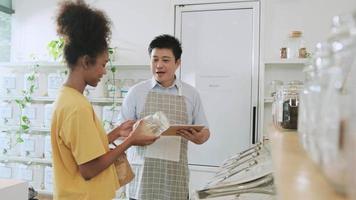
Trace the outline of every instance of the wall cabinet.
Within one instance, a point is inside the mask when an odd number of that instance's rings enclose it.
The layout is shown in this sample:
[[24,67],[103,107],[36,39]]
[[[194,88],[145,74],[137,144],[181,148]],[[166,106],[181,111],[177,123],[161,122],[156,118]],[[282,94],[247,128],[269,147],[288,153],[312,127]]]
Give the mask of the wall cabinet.
[[268,128],[272,123],[272,109],[271,111],[273,99],[269,92],[270,86],[271,81],[276,80],[280,80],[286,83],[292,80],[299,80],[304,81],[303,67],[308,63],[308,59],[277,59],[273,60],[267,61],[261,64],[261,68],[260,81],[261,85],[260,90],[260,104],[259,132],[263,134],[267,132]]

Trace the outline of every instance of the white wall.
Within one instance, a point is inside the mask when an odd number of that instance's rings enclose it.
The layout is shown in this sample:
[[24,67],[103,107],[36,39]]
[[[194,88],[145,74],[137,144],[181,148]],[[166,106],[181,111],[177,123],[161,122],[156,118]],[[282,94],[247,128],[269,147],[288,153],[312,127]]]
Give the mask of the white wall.
[[[104,10],[112,22],[112,47],[118,47],[119,51],[118,60],[120,64],[148,64],[148,54],[146,50],[149,43],[155,36],[164,33],[173,34],[173,8],[170,1],[163,0],[146,1],[142,0],[86,0],[94,7]],[[49,59],[46,48],[47,43],[51,40],[57,38],[56,32],[55,21],[58,0],[36,0],[32,1],[24,0],[13,0],[13,6],[16,12],[13,16],[12,33],[12,61],[29,61],[29,54],[36,54],[41,60],[45,60]]]
[[[146,50],[148,44],[153,37],[159,34],[166,33],[173,34],[174,30],[173,26],[174,16],[173,3],[181,2],[186,3],[203,2],[203,0],[90,0],[86,1],[93,6],[104,10],[113,22],[112,33],[112,47],[117,46],[119,49],[119,62],[122,64],[148,64],[148,58]],[[299,30],[303,31],[305,40],[308,48],[312,50],[317,42],[325,39],[330,31],[331,18],[335,15],[356,10],[356,0],[261,0],[261,13],[262,31],[261,35],[262,49],[261,55],[262,60],[267,60],[275,58],[279,56],[279,50],[290,31],[295,30]],[[13,0],[13,6],[16,12],[13,16],[12,35],[12,61],[20,61],[29,60],[29,55],[33,53],[44,60],[49,59],[47,54],[46,45],[50,40],[57,38],[55,30],[55,17],[58,0]],[[217,0],[204,0],[207,2],[217,2]]]
[[291,31],[295,30],[299,30],[303,31],[305,41],[309,50],[314,50],[315,44],[320,41],[325,40],[330,32],[331,22],[332,16],[353,11],[356,11],[356,0],[261,0],[262,4],[262,32],[261,36],[263,47],[262,52],[264,61],[277,58],[279,57],[279,50],[282,46],[283,42]]

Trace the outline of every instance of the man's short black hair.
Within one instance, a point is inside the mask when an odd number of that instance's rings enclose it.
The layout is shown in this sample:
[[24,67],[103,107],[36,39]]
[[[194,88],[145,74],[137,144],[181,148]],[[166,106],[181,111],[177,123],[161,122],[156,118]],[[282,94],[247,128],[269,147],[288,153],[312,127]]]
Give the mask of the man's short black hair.
[[164,35],[160,35],[154,38],[149,45],[148,50],[149,55],[151,55],[153,49],[156,48],[160,48],[171,49],[175,57],[175,60],[177,60],[181,58],[182,50],[181,44],[178,39],[172,36],[167,34],[162,34]]

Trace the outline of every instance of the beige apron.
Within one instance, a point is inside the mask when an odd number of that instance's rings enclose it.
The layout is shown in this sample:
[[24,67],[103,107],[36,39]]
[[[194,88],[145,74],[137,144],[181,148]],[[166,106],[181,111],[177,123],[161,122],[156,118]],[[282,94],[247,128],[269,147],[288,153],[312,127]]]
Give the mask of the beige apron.
[[[168,160],[155,158],[145,157],[145,151],[150,147],[135,147],[136,155],[136,162],[134,161],[132,166],[136,175],[133,181],[129,185],[129,197],[132,198],[142,200],[183,200],[188,198],[188,190],[189,174],[187,160],[187,140],[182,137],[180,140],[180,149],[179,162]],[[161,93],[150,91],[147,96],[144,108],[140,115],[141,118],[159,111],[164,112],[168,118],[171,124],[185,124],[188,122],[188,118],[185,100],[183,96],[174,95]],[[169,144],[165,146],[161,146],[163,151],[169,148]],[[163,137],[173,137],[171,136],[160,136]]]

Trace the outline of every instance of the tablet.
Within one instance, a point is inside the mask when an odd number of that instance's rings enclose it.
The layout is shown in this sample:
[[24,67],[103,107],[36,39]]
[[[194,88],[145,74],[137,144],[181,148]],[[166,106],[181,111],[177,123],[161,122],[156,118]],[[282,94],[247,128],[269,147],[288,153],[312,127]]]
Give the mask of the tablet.
[[170,127],[160,135],[167,136],[174,136],[178,135],[176,133],[178,130],[185,129],[193,128],[194,129],[197,131],[201,131],[204,127],[204,125],[189,125],[177,124],[173,124],[175,125],[170,125]]

